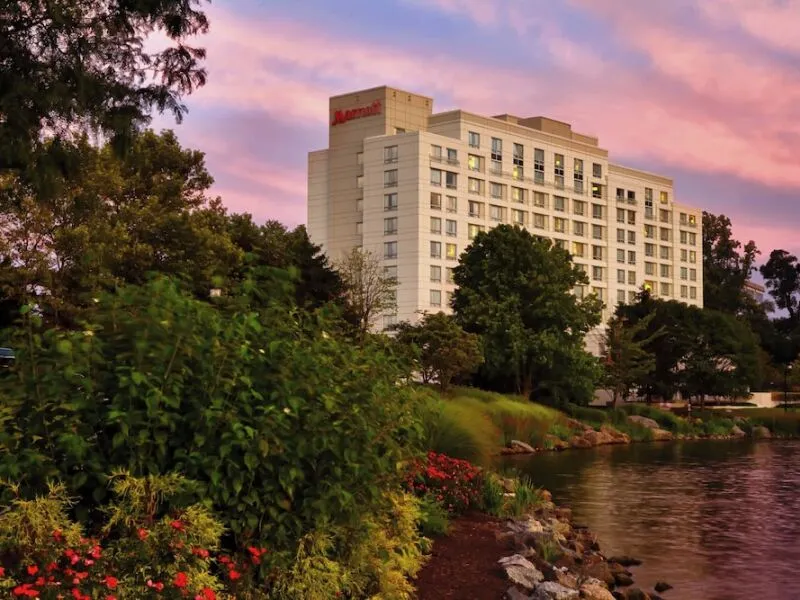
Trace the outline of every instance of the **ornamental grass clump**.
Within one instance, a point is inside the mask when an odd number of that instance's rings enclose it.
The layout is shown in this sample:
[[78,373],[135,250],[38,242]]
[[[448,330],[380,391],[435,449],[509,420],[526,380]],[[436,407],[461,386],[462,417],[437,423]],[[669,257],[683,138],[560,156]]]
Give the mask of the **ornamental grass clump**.
[[483,492],[483,474],[481,470],[467,461],[452,458],[445,455],[429,452],[424,459],[416,461],[412,464],[406,479],[407,489],[416,495],[422,497],[428,496],[436,500],[451,514],[461,514],[472,508],[478,508],[481,504]]

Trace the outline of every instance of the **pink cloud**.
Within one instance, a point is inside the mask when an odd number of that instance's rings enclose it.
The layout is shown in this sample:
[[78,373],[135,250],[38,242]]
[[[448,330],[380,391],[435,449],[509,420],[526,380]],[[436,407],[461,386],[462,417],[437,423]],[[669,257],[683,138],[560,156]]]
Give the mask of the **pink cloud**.
[[754,38],[771,47],[796,53],[800,51],[800,0],[760,0],[756,2],[749,0],[715,0],[711,2],[698,2],[698,7],[708,19],[716,24],[724,26],[736,26]]

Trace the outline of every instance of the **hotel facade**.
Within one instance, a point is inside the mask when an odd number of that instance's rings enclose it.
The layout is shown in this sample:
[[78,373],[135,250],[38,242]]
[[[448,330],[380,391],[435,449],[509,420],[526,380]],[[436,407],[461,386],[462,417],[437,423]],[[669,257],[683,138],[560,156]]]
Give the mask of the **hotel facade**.
[[[386,273],[397,279],[397,311],[383,316],[378,329],[403,320],[417,320],[421,312],[449,311],[449,300],[453,292],[452,270],[476,234],[503,223],[519,225],[569,250],[575,263],[587,273],[589,285],[575,288],[576,295],[595,293],[605,302],[604,323],[619,302],[631,302],[644,285],[656,296],[702,306],[702,211],[675,202],[672,179],[612,163],[597,138],[574,132],[569,124],[542,117],[522,118],[506,114],[489,117],[458,110],[434,114],[432,98],[388,87],[379,87],[330,98],[329,148],[308,154],[308,232],[334,261],[357,246],[380,257]],[[586,338],[589,349],[597,352],[598,331]]]

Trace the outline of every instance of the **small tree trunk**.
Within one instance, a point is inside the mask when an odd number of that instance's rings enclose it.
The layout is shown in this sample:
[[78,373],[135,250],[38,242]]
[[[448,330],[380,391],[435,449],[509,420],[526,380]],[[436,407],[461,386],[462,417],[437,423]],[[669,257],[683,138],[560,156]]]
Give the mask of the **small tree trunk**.
[[529,373],[522,376],[521,388],[521,392],[523,396],[526,400],[530,400],[531,395],[533,386],[532,381],[532,377]]

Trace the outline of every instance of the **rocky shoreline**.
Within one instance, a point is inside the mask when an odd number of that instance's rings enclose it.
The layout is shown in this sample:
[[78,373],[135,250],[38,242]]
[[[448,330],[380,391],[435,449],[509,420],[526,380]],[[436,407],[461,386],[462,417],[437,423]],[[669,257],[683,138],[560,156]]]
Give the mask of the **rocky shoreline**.
[[629,567],[641,564],[638,560],[628,557],[605,557],[595,536],[587,527],[573,522],[571,510],[554,506],[549,493],[545,492],[545,500],[540,507],[523,518],[508,520],[498,535],[510,547],[510,554],[497,561],[510,583],[505,596],[510,600],[659,600],[658,593],[671,588],[663,581],[656,585],[657,589],[649,593],[636,587]]
[[[508,446],[499,451],[503,455],[529,454],[546,451],[559,451],[573,448],[584,449],[605,445],[628,444],[636,442],[629,435],[620,431],[609,425],[603,425],[598,429],[574,419],[568,419],[565,424],[573,431],[573,435],[566,440],[550,434],[545,436],[541,447],[535,447],[518,440],[512,440]],[[742,439],[749,437],[756,439],[767,439],[772,437],[770,430],[762,425],[754,428],[750,436],[736,424],[729,435],[690,435],[676,434],[661,428],[655,420],[642,416],[632,415],[627,418],[629,422],[650,430],[651,438],[645,441],[702,440],[700,439],[717,440]]]

